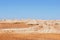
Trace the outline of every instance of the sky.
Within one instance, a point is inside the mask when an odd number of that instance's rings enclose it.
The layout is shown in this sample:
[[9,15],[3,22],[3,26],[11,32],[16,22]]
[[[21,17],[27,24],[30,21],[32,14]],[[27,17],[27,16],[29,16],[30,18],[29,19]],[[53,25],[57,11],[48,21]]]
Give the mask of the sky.
[[29,19],[49,19],[47,20],[53,19],[51,20],[59,19],[60,21],[60,0],[0,0],[0,19],[21,19],[22,18],[27,19],[31,18]]

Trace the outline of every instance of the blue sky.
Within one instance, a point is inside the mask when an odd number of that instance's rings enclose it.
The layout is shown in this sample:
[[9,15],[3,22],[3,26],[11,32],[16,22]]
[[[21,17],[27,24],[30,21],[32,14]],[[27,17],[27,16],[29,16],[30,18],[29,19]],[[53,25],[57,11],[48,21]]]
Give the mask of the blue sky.
[[5,19],[3,18],[12,19],[17,18],[18,19],[25,18],[26,19],[30,18],[35,19],[60,19],[60,0],[0,0],[0,19]]

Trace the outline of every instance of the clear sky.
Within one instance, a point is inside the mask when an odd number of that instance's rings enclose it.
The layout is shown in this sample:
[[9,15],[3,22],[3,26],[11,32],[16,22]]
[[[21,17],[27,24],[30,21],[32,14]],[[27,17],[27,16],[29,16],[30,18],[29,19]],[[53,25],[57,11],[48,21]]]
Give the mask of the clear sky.
[[7,19],[11,18],[15,19],[14,18],[20,19],[22,18],[26,18],[39,19],[60,19],[60,0],[0,0],[0,19],[7,18]]

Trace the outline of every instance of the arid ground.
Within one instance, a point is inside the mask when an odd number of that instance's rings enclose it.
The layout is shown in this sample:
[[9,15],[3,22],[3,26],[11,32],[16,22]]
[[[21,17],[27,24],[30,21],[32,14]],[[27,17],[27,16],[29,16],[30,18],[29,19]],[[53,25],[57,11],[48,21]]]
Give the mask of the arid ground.
[[[60,40],[60,21],[59,20],[57,21],[55,20],[55,21],[37,21],[37,23],[34,21],[34,22],[33,21],[30,21],[31,20],[27,21],[27,22],[25,21],[25,22],[23,21],[22,22],[17,22],[15,21],[15,22],[10,23],[5,21],[5,22],[2,22],[0,23],[0,40]],[[25,30],[20,30],[20,31],[18,30],[18,32],[14,28],[18,29],[18,28],[22,28],[23,29],[23,28],[27,28],[28,30],[25,29]],[[45,30],[50,30],[50,29],[53,29],[51,31],[43,31],[45,29]],[[30,33],[28,33],[29,31],[35,31]],[[29,30],[30,27],[32,28]],[[47,28],[44,28],[46,26]],[[41,31],[38,31],[38,30],[41,30]],[[13,28],[14,30],[12,30]],[[36,29],[35,26],[36,26]],[[57,29],[55,30],[55,29]],[[56,30],[58,30],[56,31]],[[22,31],[24,31],[22,32]],[[30,22],[31,22],[31,23]],[[39,22],[39,23],[38,23]],[[12,28],[12,29],[11,28]],[[6,30],[7,29],[7,30]],[[10,29],[11,29],[11,30]],[[27,31],[27,32],[26,32]],[[38,32],[37,31],[38,31]],[[19,32],[20,32],[20,33]]]

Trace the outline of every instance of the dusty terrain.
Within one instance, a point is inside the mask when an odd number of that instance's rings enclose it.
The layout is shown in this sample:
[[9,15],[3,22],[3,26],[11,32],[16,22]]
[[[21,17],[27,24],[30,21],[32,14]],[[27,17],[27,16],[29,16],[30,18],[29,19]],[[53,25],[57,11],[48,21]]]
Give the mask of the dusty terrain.
[[0,40],[60,40],[60,20],[12,20],[14,21],[8,20],[2,20],[4,21],[0,21]]
[[60,34],[40,34],[36,33],[28,34],[17,34],[13,33],[15,34],[11,33],[2,33],[4,34],[0,34],[0,40],[60,40]]

